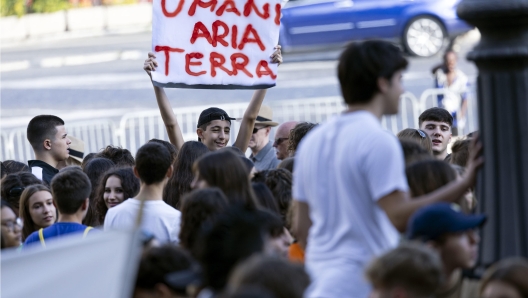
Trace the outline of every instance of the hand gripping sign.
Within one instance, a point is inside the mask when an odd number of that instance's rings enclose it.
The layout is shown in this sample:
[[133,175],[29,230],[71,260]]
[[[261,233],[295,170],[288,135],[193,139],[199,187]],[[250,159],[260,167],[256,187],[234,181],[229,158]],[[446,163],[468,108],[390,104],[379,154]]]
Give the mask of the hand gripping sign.
[[270,64],[270,56],[278,42],[281,10],[280,0],[153,0],[153,20],[152,49],[157,58],[158,68],[152,74],[154,85],[162,87],[219,89],[262,89],[275,86],[277,75],[277,64]]

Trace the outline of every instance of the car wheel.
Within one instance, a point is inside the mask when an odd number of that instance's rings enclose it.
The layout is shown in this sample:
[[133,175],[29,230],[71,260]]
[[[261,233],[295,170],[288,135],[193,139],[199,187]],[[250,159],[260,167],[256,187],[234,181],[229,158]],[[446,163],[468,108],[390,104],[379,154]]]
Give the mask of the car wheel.
[[443,25],[437,20],[430,17],[422,16],[411,20],[405,29],[403,39],[405,47],[410,54],[423,57],[429,57],[438,53],[442,48],[445,42],[446,34]]

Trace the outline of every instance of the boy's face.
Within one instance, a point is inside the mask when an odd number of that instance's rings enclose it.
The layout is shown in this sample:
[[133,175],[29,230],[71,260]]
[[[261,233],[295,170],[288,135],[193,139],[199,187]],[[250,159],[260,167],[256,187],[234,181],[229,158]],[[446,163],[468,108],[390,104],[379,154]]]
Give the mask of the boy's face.
[[229,141],[230,137],[230,129],[231,123],[226,120],[214,120],[210,122],[205,131],[200,128],[197,129],[197,133],[203,144],[211,151],[214,151],[226,147]]
[[396,71],[390,80],[388,85],[386,87],[380,86],[380,90],[385,96],[386,101],[385,104],[384,114],[390,115],[398,113],[400,97],[405,91],[403,87],[402,80],[402,71]]
[[260,125],[255,125],[254,129],[257,129],[256,133],[253,133],[249,142],[248,147],[252,149],[259,149],[265,146],[269,141],[269,135],[271,128],[272,127]]
[[62,125],[56,127],[57,131],[55,135],[53,140],[51,140],[51,144],[50,151],[55,160],[60,161],[66,160],[69,156],[69,148],[71,141],[67,136],[66,128]]
[[469,269],[475,266],[478,255],[478,245],[480,241],[480,238],[476,230],[469,230],[459,233],[452,233],[448,234],[445,242],[441,245],[437,247],[441,256],[444,267],[453,270],[458,268],[465,269]]
[[447,149],[448,144],[451,140],[452,135],[451,128],[448,123],[435,121],[424,121],[421,126],[420,129],[427,133],[430,137],[432,141],[432,150],[435,155],[443,154]]

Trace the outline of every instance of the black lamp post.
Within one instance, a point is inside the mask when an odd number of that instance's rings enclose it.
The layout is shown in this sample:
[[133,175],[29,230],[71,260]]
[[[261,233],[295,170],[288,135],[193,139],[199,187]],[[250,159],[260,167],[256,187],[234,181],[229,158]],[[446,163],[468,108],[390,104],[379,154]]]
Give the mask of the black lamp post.
[[478,28],[481,34],[481,42],[466,56],[469,60],[474,61],[479,70],[478,81],[478,107],[480,136],[484,145],[485,164],[478,179],[477,192],[480,210],[488,215],[488,221],[482,231],[480,264],[487,265],[509,256],[521,256],[528,257],[528,0],[464,0],[459,4],[457,12],[460,17]]

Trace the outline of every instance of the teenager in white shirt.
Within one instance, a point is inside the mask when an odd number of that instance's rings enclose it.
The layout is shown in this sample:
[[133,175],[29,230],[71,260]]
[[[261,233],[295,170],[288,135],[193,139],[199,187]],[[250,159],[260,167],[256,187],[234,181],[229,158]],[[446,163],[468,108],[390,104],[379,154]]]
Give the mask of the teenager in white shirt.
[[419,207],[440,201],[454,201],[463,195],[468,188],[474,184],[476,169],[483,161],[474,153],[480,151],[480,145],[476,147],[464,177],[432,193],[414,200],[410,200],[404,169],[403,153],[396,137],[383,129],[380,124],[382,116],[398,113],[399,97],[404,91],[401,80],[403,71],[408,63],[398,48],[387,42],[369,41],[350,45],[341,55],[338,72],[342,93],[348,108],[345,113],[312,130],[302,141],[296,155],[294,174],[294,232],[301,246],[306,248],[306,267],[311,276],[312,282],[305,297],[367,297],[370,289],[364,277],[364,268],[372,258],[396,246],[401,232],[405,230],[408,219]]
[[154,142],[150,142],[142,146],[138,151],[136,155],[136,164],[134,168],[134,173],[140,180],[140,189],[138,195],[134,198],[129,199],[118,205],[109,209],[105,217],[104,226],[104,230],[115,229],[132,229],[135,225],[140,207],[141,201],[145,201],[141,225],[141,229],[154,235],[159,242],[178,242],[178,237],[180,226],[180,221],[181,213],[163,201],[162,196],[164,188],[173,171],[171,154],[164,146]]

